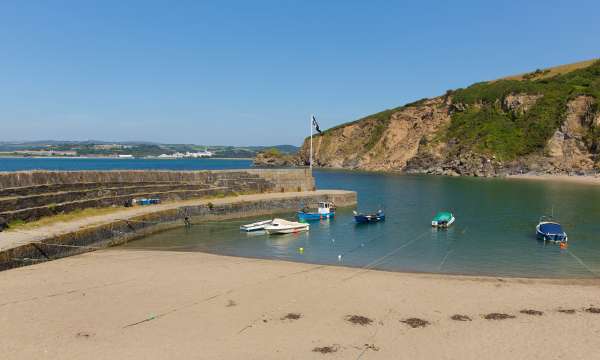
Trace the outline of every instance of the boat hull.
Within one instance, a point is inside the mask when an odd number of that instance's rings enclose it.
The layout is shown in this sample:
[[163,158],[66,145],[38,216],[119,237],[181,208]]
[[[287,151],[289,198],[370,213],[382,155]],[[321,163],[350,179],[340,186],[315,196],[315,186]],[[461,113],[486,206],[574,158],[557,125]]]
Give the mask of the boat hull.
[[385,215],[366,215],[360,214],[354,216],[355,222],[360,224],[369,223],[374,223],[378,222],[385,221]]
[[280,234],[284,234],[297,233],[307,231],[309,230],[309,226],[307,224],[306,226],[299,227],[301,226],[290,228],[277,228],[279,229],[266,228],[265,231],[269,234],[273,235]]
[[264,226],[255,226],[257,227],[252,227],[240,228],[240,230],[247,232],[251,232],[264,231]]
[[335,212],[331,212],[326,214],[313,213],[303,212],[298,212],[297,215],[299,221],[313,221],[327,219],[332,218],[335,216]]
[[266,226],[270,225],[272,222],[272,220],[265,220],[267,221],[263,221],[245,225],[240,226],[240,230],[242,231],[249,232],[262,231],[264,230]]
[[539,223],[536,227],[536,237],[538,240],[554,242],[566,242],[568,241],[568,237],[566,233],[565,232],[557,233],[553,233],[545,232],[540,229],[540,225]]
[[274,219],[272,224],[265,226],[264,230],[269,234],[284,234],[297,233],[309,230],[309,224],[297,222],[289,221],[282,219]]
[[432,223],[432,227],[441,228],[447,228],[452,225],[455,221],[455,217],[452,217],[449,221],[445,222],[440,222],[433,220]]

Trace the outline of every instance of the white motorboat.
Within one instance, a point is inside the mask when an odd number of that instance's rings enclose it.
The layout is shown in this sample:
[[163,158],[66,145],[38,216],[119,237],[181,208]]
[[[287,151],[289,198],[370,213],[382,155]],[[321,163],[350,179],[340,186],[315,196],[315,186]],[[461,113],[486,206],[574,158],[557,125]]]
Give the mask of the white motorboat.
[[253,223],[240,226],[240,230],[248,232],[258,231],[265,230],[265,227],[273,222],[273,220],[264,220],[266,221],[261,221]]
[[309,231],[309,224],[297,222],[289,221],[282,219],[274,219],[271,224],[264,226],[265,231],[269,234],[282,234],[295,233],[303,231]]

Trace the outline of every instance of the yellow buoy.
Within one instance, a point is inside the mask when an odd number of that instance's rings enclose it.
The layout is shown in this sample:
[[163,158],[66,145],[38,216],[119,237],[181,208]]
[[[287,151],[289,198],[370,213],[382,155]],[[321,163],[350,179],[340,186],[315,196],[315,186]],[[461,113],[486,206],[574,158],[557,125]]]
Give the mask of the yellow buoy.
[[299,247],[298,249],[299,253],[303,253],[304,252],[304,248],[303,247]]

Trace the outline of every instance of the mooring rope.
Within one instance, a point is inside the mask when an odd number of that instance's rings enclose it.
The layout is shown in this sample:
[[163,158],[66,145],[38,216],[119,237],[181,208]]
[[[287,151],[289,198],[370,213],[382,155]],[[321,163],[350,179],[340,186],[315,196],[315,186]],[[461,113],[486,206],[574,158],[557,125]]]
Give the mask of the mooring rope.
[[64,247],[71,248],[84,248],[88,249],[97,250],[104,249],[104,247],[97,247],[81,245],[58,244],[54,243],[34,242],[33,242],[30,244],[38,244],[48,246]]
[[599,275],[595,270],[592,269],[587,265],[578,257],[569,250],[567,249],[565,250],[581,265],[587,270],[591,273],[597,277],[600,277],[600,273]]
[[[157,314],[132,323],[124,325],[123,328],[128,328],[154,320],[158,319],[178,311],[195,306],[233,292],[251,286],[256,286],[262,284],[284,279],[290,276],[307,273],[326,267],[326,265],[316,265],[307,269],[269,279],[259,281],[255,283],[244,285],[224,291],[219,292],[214,295],[201,300],[192,302],[179,307],[175,307]],[[391,252],[364,267],[361,271],[370,266],[373,266],[389,257],[401,249],[409,245],[427,233],[427,231],[419,236],[405,243]],[[255,319],[249,324],[238,331],[238,335],[242,333],[247,329],[251,327],[259,321],[266,314],[262,313],[261,316]],[[291,299],[284,304],[280,303],[277,307],[278,311],[291,303],[295,302],[295,299]],[[355,251],[363,247],[365,243],[362,244],[346,252]],[[376,240],[384,235],[381,235],[371,239],[366,243]],[[338,285],[349,278],[343,279],[332,285]]]
[[441,270],[446,261],[448,257],[454,250],[449,250],[444,257],[441,262],[439,266],[438,271],[442,271]]
[[14,261],[27,262],[42,262],[49,261],[48,259],[44,259],[26,258],[12,258],[10,259]]
[[351,279],[359,275],[384,262],[386,259],[395,254],[402,249],[410,245],[431,231],[426,231],[421,234],[405,243],[381,257],[362,267],[354,274],[346,278],[342,279],[342,281],[346,281]]
[[141,223],[154,224],[158,224],[161,222],[153,221],[136,220],[130,219],[116,219],[116,221],[122,221],[127,223],[131,222],[136,223]]
[[384,235],[385,234],[382,234],[375,236],[367,241],[363,242],[355,247],[348,250],[339,254],[338,256],[341,256],[341,258],[345,257],[348,254],[350,254],[358,250],[363,248],[368,244],[374,241],[383,237]]

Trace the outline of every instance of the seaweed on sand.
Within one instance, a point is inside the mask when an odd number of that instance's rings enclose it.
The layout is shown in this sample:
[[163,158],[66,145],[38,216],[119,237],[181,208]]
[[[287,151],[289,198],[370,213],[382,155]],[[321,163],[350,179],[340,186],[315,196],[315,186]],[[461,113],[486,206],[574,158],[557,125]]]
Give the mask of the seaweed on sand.
[[413,328],[416,328],[425,327],[431,324],[430,323],[429,321],[417,318],[407,318],[409,319],[401,320],[401,322],[406,324]]

